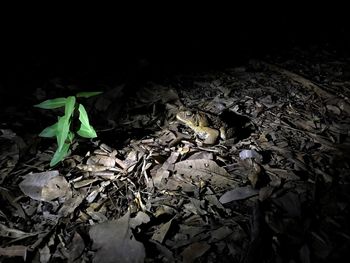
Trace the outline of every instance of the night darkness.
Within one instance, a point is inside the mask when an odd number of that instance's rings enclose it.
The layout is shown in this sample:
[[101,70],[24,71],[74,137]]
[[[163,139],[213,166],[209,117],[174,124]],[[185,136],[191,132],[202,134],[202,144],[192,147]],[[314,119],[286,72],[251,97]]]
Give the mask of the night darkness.
[[255,7],[252,3],[252,7],[234,7],[193,12],[188,10],[181,12],[170,9],[166,12],[147,12],[137,11],[125,14],[121,11],[116,12],[115,16],[106,14],[81,14],[83,18],[70,11],[67,16],[59,14],[42,14],[38,16],[26,16],[21,20],[13,17],[3,24],[1,58],[3,89],[8,90],[33,88],[45,79],[60,76],[76,81],[87,81],[91,83],[105,79],[111,79],[123,81],[138,78],[137,74],[146,79],[161,78],[166,74],[171,74],[185,70],[196,70],[234,66],[253,58],[282,55],[296,47],[324,46],[346,56],[349,50],[349,24],[340,7],[335,10],[330,7],[324,7],[320,10],[302,6],[288,5],[274,9],[273,5],[266,7]]

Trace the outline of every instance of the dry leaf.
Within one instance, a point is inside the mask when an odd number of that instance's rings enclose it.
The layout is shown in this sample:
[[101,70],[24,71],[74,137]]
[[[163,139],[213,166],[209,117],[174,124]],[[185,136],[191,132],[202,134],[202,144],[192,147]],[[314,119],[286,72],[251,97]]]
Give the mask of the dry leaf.
[[210,247],[211,246],[204,242],[196,242],[198,243],[193,243],[186,248],[184,250],[181,254],[183,258],[183,262],[185,263],[189,263],[193,262],[198,258],[202,256]]
[[223,204],[233,201],[240,200],[252,197],[253,196],[258,195],[259,191],[252,188],[250,187],[252,186],[247,186],[245,187],[239,187],[235,189],[229,191],[225,193],[220,197],[219,201]]
[[79,233],[75,232],[71,243],[69,247],[67,247],[68,253],[68,262],[70,263],[75,261],[80,258],[85,248],[85,244],[83,239]]
[[11,238],[15,238],[13,239],[19,238],[19,239],[28,237],[33,236],[38,234],[37,232],[35,233],[27,233],[20,230],[14,229],[15,228],[10,228],[0,223],[0,236],[2,237]]
[[223,239],[229,235],[232,234],[233,231],[227,226],[223,226],[215,230],[211,231],[211,236],[210,238],[211,242],[215,242]]
[[15,246],[4,247],[0,247],[0,256],[10,257],[14,257],[19,256],[17,257],[22,257],[24,262],[26,261],[27,252],[28,248],[26,246],[18,245],[13,245]]
[[170,228],[172,223],[172,218],[171,220],[164,224],[156,231],[154,233],[152,237],[152,239],[159,242],[159,243],[163,243],[164,239]]
[[131,231],[129,223],[130,219],[129,212],[121,218],[117,220],[103,222],[103,223],[92,226],[89,232],[90,237],[93,241],[93,249],[97,250],[93,258],[93,263],[102,263],[127,262],[125,263],[132,262],[144,262],[145,254],[145,249],[142,243],[138,242],[134,237]]
[[87,165],[94,165],[99,166],[97,165],[108,167],[114,167],[115,165],[115,158],[110,156],[100,155],[92,155],[87,161]]
[[194,188],[188,186],[194,185],[201,186],[202,183],[205,182],[209,184],[214,188],[223,189],[231,188],[237,184],[232,180],[229,175],[225,169],[219,166],[213,160],[199,159],[195,160],[188,160],[179,162],[175,164],[174,169],[174,177],[170,178],[168,184],[168,188],[181,187],[185,192],[186,186],[190,190]]
[[207,211],[205,209],[205,202],[204,200],[200,200],[193,198],[188,198],[190,199],[190,203],[184,204],[184,208],[190,212],[194,214],[202,215],[206,215],[207,213]]
[[81,193],[67,198],[62,206],[58,212],[59,215],[63,215],[65,217],[73,213],[77,207],[81,204],[84,199],[84,195]]
[[157,171],[155,175],[153,177],[154,186],[158,188],[159,189],[164,189],[165,187],[165,183],[164,181],[168,178],[170,173],[170,172],[168,171],[173,169],[173,165],[178,159],[180,154],[176,152],[172,152],[170,156],[168,158],[163,164]]
[[150,217],[145,213],[141,211],[139,211],[136,216],[136,217],[130,219],[130,227],[133,229],[142,224],[145,224],[149,222],[150,221]]
[[66,180],[63,176],[60,176],[58,170],[53,170],[55,171],[50,171],[46,172],[30,174],[26,175],[24,180],[19,184],[21,191],[26,195],[35,200],[44,201],[48,202],[60,197],[68,196],[67,197],[72,195],[69,183]]
[[49,247],[46,244],[44,247],[40,249],[39,247],[40,261],[42,263],[46,263],[50,261],[51,257],[51,255]]

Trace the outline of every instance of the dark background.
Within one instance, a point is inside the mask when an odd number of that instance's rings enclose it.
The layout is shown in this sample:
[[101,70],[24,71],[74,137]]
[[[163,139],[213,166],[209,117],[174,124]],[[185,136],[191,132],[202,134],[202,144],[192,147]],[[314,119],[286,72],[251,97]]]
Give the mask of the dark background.
[[15,93],[17,97],[30,95],[33,89],[43,85],[48,79],[58,77],[65,79],[69,82],[83,82],[87,89],[93,89],[94,84],[100,81],[121,82],[139,78],[157,78],[178,72],[234,66],[252,58],[263,57],[267,55],[282,55],[296,47],[308,48],[312,46],[324,47],[330,50],[334,50],[342,57],[348,56],[349,46],[349,25],[345,7],[324,5],[320,9],[320,4],[308,7],[294,2],[279,6],[271,5],[256,6],[253,2],[243,7],[231,6],[216,8],[210,6],[204,11],[195,8],[190,10],[186,7],[169,7],[159,11],[155,9],[151,11],[140,6],[126,12],[123,8],[114,7],[110,12],[95,10],[87,12],[82,8],[76,11],[49,9],[33,13],[14,9],[14,14],[2,21],[0,60],[1,72],[0,85],[2,98]]

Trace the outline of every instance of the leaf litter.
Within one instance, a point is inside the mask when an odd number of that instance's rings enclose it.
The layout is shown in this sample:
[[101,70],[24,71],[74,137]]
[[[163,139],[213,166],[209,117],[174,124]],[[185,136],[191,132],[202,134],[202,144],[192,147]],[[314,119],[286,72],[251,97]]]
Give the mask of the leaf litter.
[[[0,215],[0,259],[14,258],[37,262],[285,262],[336,261],[347,252],[350,243],[349,222],[349,110],[348,99],[350,95],[349,82],[342,76],[347,62],[337,61],[329,54],[315,53],[316,58],[324,62],[315,64],[302,56],[286,61],[279,58],[268,58],[264,61],[253,60],[243,66],[219,71],[181,74],[168,79],[160,84],[150,82],[126,101],[123,108],[119,104],[124,85],[112,87],[93,101],[89,107],[94,108],[99,120],[99,137],[89,142],[77,142],[72,154],[53,171],[48,165],[55,145],[45,145],[18,135],[16,126],[6,125],[0,135],[1,202]],[[184,108],[219,117],[234,130],[233,138],[218,141],[213,145],[203,145],[191,129],[176,121],[176,113]],[[77,150],[84,146],[85,151]]]

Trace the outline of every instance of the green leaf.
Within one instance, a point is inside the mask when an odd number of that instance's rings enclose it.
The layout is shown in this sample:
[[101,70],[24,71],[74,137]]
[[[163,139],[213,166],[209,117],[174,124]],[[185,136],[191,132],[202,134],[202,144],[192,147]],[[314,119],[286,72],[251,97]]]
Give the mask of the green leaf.
[[53,137],[57,135],[57,129],[58,123],[56,123],[50,126],[45,128],[39,135],[40,137],[44,137],[48,138]]
[[57,149],[52,159],[51,158],[50,167],[51,167],[55,165],[65,158],[66,156],[70,154],[70,153],[69,149],[70,145],[69,143],[64,143],[63,147],[62,148],[60,152],[58,149]]
[[97,136],[96,132],[92,126],[90,125],[89,127],[81,125],[80,129],[77,131],[78,135],[82,136],[80,137],[89,138],[96,138]]
[[33,106],[36,107],[44,109],[52,109],[59,108],[65,106],[66,102],[66,98],[57,98],[55,99],[47,100]]
[[97,92],[80,92],[76,94],[76,97],[82,97],[87,98],[98,95],[102,93],[104,93],[99,91]]
[[76,100],[74,96],[70,96],[66,99],[65,108],[65,116],[69,119],[74,111],[75,102]]
[[79,119],[82,124],[82,125],[86,126],[90,126],[88,116],[84,106],[81,104],[80,103],[78,109],[80,114],[79,115]]
[[75,135],[73,132],[69,131],[67,138],[70,143],[72,143],[74,139]]
[[79,104],[79,110],[80,116],[79,114],[79,119],[81,123],[81,126],[78,132],[77,133],[81,136],[87,138],[93,138],[97,137],[97,135],[94,129],[89,123],[89,121],[87,113],[83,105],[81,104]]
[[58,122],[57,129],[57,135],[58,151],[61,151],[64,144],[67,138],[70,127],[70,123],[69,118],[66,117],[68,116],[62,116],[64,117],[60,117]]

